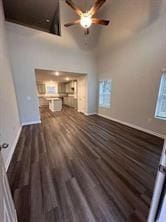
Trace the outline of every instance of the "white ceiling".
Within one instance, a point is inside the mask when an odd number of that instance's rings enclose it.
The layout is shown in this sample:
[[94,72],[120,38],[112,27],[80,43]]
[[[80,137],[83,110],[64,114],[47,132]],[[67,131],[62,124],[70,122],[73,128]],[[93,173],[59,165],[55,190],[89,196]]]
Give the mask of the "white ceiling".
[[[35,71],[36,77],[36,81],[39,82],[53,81],[60,82],[67,82],[72,80],[76,80],[81,76],[86,75],[84,74],[74,73],[68,72],[56,71],[50,70],[46,70],[36,69]],[[56,72],[60,73],[59,74],[59,76],[56,76]],[[69,78],[69,80],[66,80],[66,78]]]

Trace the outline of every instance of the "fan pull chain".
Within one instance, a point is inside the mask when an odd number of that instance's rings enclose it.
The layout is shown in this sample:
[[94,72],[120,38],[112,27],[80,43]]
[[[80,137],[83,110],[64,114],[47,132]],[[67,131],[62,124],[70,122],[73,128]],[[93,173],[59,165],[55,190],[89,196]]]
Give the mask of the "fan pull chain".
[[88,8],[87,10],[88,7],[87,0],[85,2],[85,9],[87,13]]

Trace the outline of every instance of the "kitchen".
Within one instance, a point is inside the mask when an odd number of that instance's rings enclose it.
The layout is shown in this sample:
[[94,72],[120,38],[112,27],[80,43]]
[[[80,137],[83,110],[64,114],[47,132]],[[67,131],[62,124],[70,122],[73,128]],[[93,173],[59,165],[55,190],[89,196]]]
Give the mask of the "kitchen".
[[[35,70],[36,78],[37,91],[37,95],[39,100],[39,108],[47,107],[53,112],[59,112],[62,110],[63,106],[67,106],[79,111],[79,112],[83,112],[85,111],[80,108],[86,106],[86,93],[85,84],[83,86],[80,84],[82,79],[86,80],[86,76],[82,74],[69,73],[65,72],[54,71],[40,70]],[[85,103],[85,104],[81,104],[81,103]],[[80,98],[83,97],[85,98]]]

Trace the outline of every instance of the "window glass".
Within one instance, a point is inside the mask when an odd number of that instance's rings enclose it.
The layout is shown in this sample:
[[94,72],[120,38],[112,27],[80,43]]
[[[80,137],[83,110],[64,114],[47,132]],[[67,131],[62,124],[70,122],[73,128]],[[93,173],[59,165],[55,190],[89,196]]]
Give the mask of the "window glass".
[[111,80],[103,80],[99,82],[99,107],[104,107],[109,108],[111,105],[111,95],[112,85]]
[[161,118],[166,120],[166,72],[163,72],[160,83],[160,86],[158,96],[156,108],[155,117],[157,118]]
[[47,95],[48,94],[56,94],[56,87],[54,86],[46,86]]

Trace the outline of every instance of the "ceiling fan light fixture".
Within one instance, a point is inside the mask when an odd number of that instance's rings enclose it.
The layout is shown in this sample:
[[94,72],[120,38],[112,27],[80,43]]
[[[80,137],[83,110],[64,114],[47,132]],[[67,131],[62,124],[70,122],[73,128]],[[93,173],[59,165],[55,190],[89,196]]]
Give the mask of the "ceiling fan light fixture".
[[90,33],[90,29],[89,29],[92,24],[108,26],[109,22],[111,21],[98,18],[94,18],[94,16],[97,12],[102,6],[106,1],[107,0],[94,0],[94,3],[90,9],[84,12],[75,5],[72,0],[65,0],[68,5],[73,9],[80,18],[81,19],[75,20],[75,21],[64,24],[65,27],[68,27],[79,24],[85,29],[84,32],[85,35],[88,35]]
[[87,14],[89,13],[84,13],[81,17],[80,22],[81,26],[86,29],[90,27],[92,23],[92,19],[91,15]]

